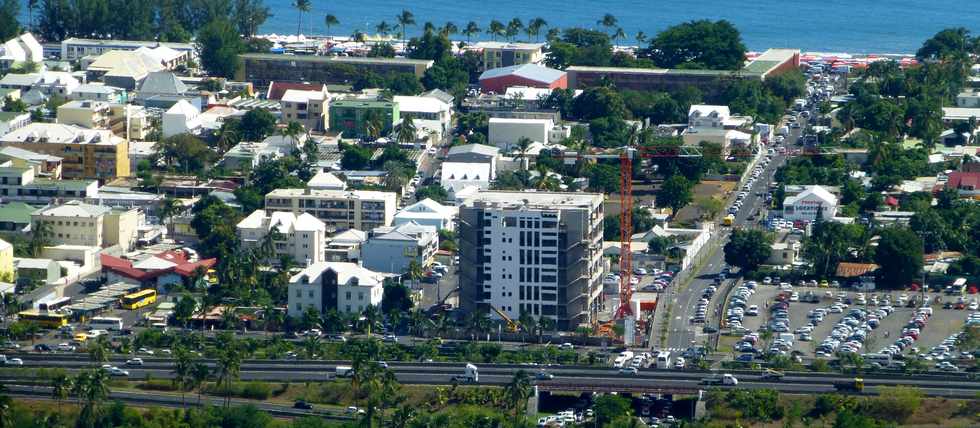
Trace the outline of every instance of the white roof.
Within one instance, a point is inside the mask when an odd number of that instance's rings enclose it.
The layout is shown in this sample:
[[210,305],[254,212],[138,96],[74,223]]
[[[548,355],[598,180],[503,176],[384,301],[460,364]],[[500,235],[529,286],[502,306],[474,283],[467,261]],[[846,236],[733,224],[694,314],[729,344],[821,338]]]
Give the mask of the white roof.
[[181,99],[171,107],[171,108],[167,110],[166,114],[171,115],[179,115],[183,116],[188,119],[194,118],[201,114],[200,110],[185,99]]
[[730,116],[730,112],[729,107],[725,106],[711,105],[692,105],[689,110],[689,116],[696,114],[702,117],[709,116],[714,113],[722,119],[726,118]]
[[320,171],[307,182],[307,186],[312,189],[330,189],[341,190],[346,189],[347,186],[345,182],[330,172]]
[[237,228],[271,230],[272,227],[277,227],[279,233],[288,234],[297,231],[325,231],[325,224],[313,216],[307,213],[297,214],[290,212],[274,212],[270,213],[260,209],[253,212],[248,216],[237,224]]
[[476,48],[489,49],[502,49],[525,50],[538,50],[544,47],[544,43],[525,43],[509,42],[487,41],[482,41],[475,44]]
[[70,201],[62,205],[46,208],[39,211],[34,215],[42,216],[63,217],[97,217],[105,214],[109,212],[111,208],[95,205],[86,204],[79,201]]
[[980,117],[980,108],[951,107],[943,107],[943,120],[968,120],[972,117]]
[[395,192],[372,191],[366,190],[332,190],[287,188],[285,189],[276,189],[266,195],[268,197],[290,197],[303,196],[333,198],[375,200],[395,200]]
[[15,264],[17,268],[38,269],[47,269],[54,261],[50,259],[38,258],[15,258]]
[[534,119],[512,118],[501,118],[493,117],[489,119],[489,124],[544,124],[550,127],[553,121],[549,119]]
[[330,238],[330,243],[348,243],[353,244],[362,243],[367,240],[367,232],[356,229],[348,229],[335,235]]
[[491,178],[491,163],[473,163],[451,162],[444,162],[442,165],[442,171],[441,180],[446,181],[489,181]]
[[437,202],[430,198],[427,198],[405,207],[396,215],[404,213],[423,214],[427,213],[432,214],[437,214],[441,216],[452,216],[454,209],[451,207],[445,206]]
[[303,277],[307,277],[307,282],[314,284],[318,282],[321,275],[328,270],[334,271],[337,275],[338,285],[354,285],[351,280],[356,278],[358,286],[365,286],[370,287],[382,285],[385,275],[365,268],[355,263],[341,262],[319,262],[311,265],[290,278],[290,283],[301,282]]
[[282,96],[281,102],[307,103],[312,100],[323,100],[326,96],[325,92],[319,91],[289,89]]
[[133,264],[134,268],[147,271],[168,269],[177,265],[176,263],[154,256],[153,256]]
[[402,113],[408,112],[425,113],[437,113],[449,110],[449,105],[436,98],[423,96],[395,96],[393,101],[399,104],[399,108]]
[[805,191],[793,196],[786,197],[784,201],[784,205],[791,205],[799,201],[810,197],[815,196],[830,205],[837,205],[837,197],[823,187],[821,186],[816,185],[812,186],[809,186]]

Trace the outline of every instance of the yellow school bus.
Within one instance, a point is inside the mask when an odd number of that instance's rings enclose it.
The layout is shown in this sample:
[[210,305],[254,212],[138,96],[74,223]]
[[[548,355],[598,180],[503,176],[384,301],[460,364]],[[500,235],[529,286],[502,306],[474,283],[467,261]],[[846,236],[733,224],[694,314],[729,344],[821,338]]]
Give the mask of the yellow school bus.
[[134,310],[155,303],[157,296],[156,290],[150,289],[146,289],[137,292],[125,295],[121,299],[121,304],[124,309]]
[[33,322],[44,328],[55,329],[62,327],[68,324],[68,315],[64,313],[54,312],[42,312],[31,310],[21,312],[17,315],[19,320],[27,322]]

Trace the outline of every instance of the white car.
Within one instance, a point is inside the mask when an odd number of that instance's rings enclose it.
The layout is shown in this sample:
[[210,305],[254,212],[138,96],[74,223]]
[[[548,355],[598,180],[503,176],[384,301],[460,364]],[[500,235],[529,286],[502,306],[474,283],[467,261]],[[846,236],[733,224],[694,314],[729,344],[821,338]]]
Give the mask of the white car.
[[4,364],[6,365],[17,366],[23,366],[24,364],[23,360],[19,358],[10,358],[6,360]]
[[132,358],[128,360],[124,363],[128,366],[140,366],[144,365],[144,361],[140,358]]

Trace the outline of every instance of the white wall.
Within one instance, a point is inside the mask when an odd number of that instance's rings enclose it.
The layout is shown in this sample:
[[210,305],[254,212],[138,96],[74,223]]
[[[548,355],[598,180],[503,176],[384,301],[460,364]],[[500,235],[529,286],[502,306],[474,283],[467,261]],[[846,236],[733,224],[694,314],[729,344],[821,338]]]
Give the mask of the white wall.
[[536,142],[547,143],[549,130],[553,127],[553,121],[545,119],[517,119],[491,118],[489,122],[489,143],[504,150],[510,149],[520,138],[524,137]]

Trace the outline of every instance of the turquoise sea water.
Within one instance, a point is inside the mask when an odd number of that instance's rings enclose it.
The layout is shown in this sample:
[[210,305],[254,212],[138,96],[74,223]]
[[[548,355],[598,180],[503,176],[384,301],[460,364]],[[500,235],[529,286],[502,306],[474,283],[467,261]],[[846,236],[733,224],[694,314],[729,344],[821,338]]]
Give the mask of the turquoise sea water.
[[[484,28],[493,18],[505,23],[517,16],[525,23],[535,17],[542,17],[551,24],[559,26],[599,27],[596,23],[606,12],[615,15],[632,43],[637,30],[651,35],[672,24],[694,19],[728,19],[740,29],[746,44],[752,51],[772,47],[791,47],[805,50],[862,53],[913,53],[922,41],[943,28],[959,25],[980,33],[980,12],[978,0],[693,0],[618,0],[596,1],[572,0],[444,0],[396,1],[375,0],[333,1],[313,0],[313,12],[305,20],[304,33],[326,33],[322,18],[328,13],[336,15],[342,24],[332,28],[331,33],[346,35],[357,29],[373,33],[376,25],[383,19],[393,24],[395,15],[405,8],[415,14],[418,25],[408,33],[419,33],[423,22],[430,21],[439,26],[450,20],[460,27],[472,20]],[[296,33],[298,17],[289,0],[265,0],[275,14],[261,29],[266,33]]]
[[[606,12],[615,15],[628,37],[622,44],[635,44],[634,36],[639,30],[651,36],[670,25],[694,19],[728,19],[739,28],[749,50],[761,50],[771,47],[792,47],[809,51],[867,53],[912,53],[931,35],[945,27],[962,26],[980,34],[980,0],[647,0],[616,0],[596,1],[574,0],[429,0],[407,1],[375,0],[312,0],[313,11],[304,18],[303,32],[307,34],[325,34],[324,17],[327,13],[336,15],[342,23],[330,29],[334,35],[349,35],[356,29],[371,33],[382,19],[394,25],[396,15],[403,9],[409,10],[416,16],[417,26],[409,28],[409,35],[420,33],[424,22],[430,21],[439,27],[449,20],[462,28],[468,21],[475,21],[484,29],[493,18],[506,23],[516,16],[526,23],[532,18],[541,17],[553,25],[600,28],[596,23]],[[292,0],[264,0],[274,15],[261,28],[261,33],[296,34],[299,13],[291,7]],[[21,14],[26,22],[26,6]]]

